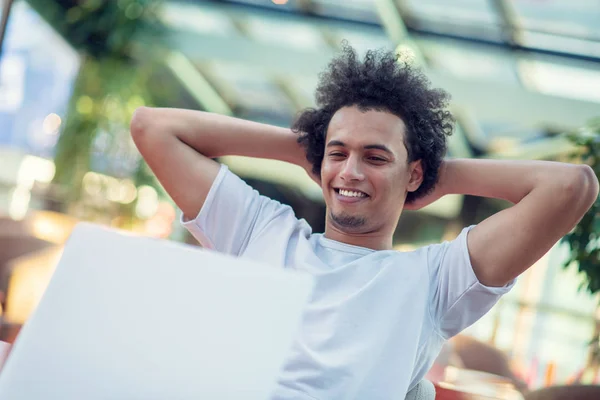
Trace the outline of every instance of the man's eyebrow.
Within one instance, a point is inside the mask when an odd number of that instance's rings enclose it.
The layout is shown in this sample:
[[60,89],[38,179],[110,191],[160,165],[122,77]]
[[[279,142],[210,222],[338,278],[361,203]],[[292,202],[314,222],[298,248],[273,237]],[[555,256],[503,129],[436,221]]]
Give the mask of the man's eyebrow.
[[380,144],[373,144],[369,145],[365,145],[364,148],[365,149],[371,149],[380,150],[388,153],[392,155],[393,155],[393,153],[387,146]]
[[327,143],[326,147],[330,147],[337,146],[345,147],[345,143],[338,140],[331,140],[331,141]]
[[[370,150],[380,150],[390,154],[391,155],[393,155],[393,152],[386,146],[382,144],[369,144],[371,145],[366,145],[362,147],[366,150],[372,149]],[[333,147],[335,146],[346,147],[345,143],[341,141],[337,140],[331,140],[331,141],[327,143],[326,147]]]

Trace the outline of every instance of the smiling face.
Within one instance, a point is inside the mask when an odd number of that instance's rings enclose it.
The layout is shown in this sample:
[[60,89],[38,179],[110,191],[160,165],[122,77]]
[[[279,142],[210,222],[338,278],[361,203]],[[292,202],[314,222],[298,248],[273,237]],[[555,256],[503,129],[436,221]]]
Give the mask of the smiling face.
[[391,246],[391,240],[403,207],[407,192],[417,190],[423,177],[419,161],[409,163],[407,150],[404,144],[406,128],[402,120],[397,116],[388,112],[372,110],[364,111],[355,106],[341,108],[333,116],[328,127],[321,173],[322,190],[327,206],[326,237],[351,244],[367,247],[387,248]]

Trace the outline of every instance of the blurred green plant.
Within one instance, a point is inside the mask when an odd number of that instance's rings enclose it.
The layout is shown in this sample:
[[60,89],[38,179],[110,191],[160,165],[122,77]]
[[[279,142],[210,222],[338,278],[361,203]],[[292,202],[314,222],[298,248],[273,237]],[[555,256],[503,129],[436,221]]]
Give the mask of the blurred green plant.
[[[563,242],[567,243],[570,249],[569,258],[565,261],[564,268],[576,266],[585,279],[579,289],[584,289],[594,296],[600,294],[600,196],[570,233],[563,238]],[[578,150],[573,156],[581,162],[590,165],[600,180],[600,117],[593,120],[578,130],[567,135],[568,139],[577,146]],[[580,375],[584,377],[586,370],[593,376],[597,376],[600,366],[600,321],[596,320],[592,338],[589,342],[587,359]]]
[[[600,196],[571,232],[564,237],[563,241],[568,244],[570,250],[569,259],[565,262],[564,267],[575,265],[585,278],[582,288],[593,294],[600,294]],[[567,135],[568,139],[574,143],[579,150],[574,156],[580,161],[591,166],[600,180],[600,118],[597,118],[578,130]]]
[[[27,0],[30,5],[74,48],[81,54],[81,64],[60,136],[55,149],[55,159],[56,171],[53,183],[59,191],[52,196],[60,199],[59,211],[64,211],[81,198],[83,178],[87,172],[101,164],[101,172],[118,177],[130,177],[134,179],[136,186],[149,185],[160,189],[135,151],[129,135],[128,124],[135,108],[144,105],[154,105],[154,99],[161,93],[154,93],[149,89],[162,51],[160,41],[165,29],[158,18],[163,0]],[[130,162],[121,162],[123,158],[134,159],[134,165]],[[126,211],[135,209],[129,205]]]
[[131,59],[132,52],[138,38],[144,36],[160,36],[164,30],[159,17],[163,0],[26,0],[72,47],[89,56],[97,59],[110,58]]

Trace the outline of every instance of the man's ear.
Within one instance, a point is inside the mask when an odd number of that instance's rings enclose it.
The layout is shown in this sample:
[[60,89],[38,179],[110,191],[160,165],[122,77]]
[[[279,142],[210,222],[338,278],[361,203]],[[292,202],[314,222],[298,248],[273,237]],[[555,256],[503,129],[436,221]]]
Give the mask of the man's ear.
[[410,162],[409,167],[410,176],[407,188],[407,192],[413,192],[417,190],[420,186],[423,180],[423,170],[421,160]]

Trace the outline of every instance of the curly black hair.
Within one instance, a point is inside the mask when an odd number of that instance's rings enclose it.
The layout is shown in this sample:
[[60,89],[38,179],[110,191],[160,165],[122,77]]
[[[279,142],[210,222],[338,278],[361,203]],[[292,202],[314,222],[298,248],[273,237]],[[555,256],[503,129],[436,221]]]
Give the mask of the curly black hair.
[[373,50],[367,52],[362,62],[356,52],[347,42],[343,42],[341,55],[331,61],[327,70],[321,74],[316,93],[317,108],[310,108],[301,112],[292,126],[292,130],[299,134],[298,141],[305,149],[307,159],[312,165],[312,172],[319,176],[325,149],[325,143],[328,126],[334,114],[341,108],[348,106],[357,106],[362,110],[373,110],[389,112],[401,118],[407,129],[405,141],[409,162],[421,159],[423,170],[423,182],[416,191],[408,193],[406,201],[410,202],[431,192],[438,179],[438,172],[447,148],[446,137],[452,133],[454,125],[454,118],[446,108],[450,99],[449,94],[441,89],[431,89],[429,81],[420,69],[412,67],[408,62],[400,61],[396,53],[391,51]]

